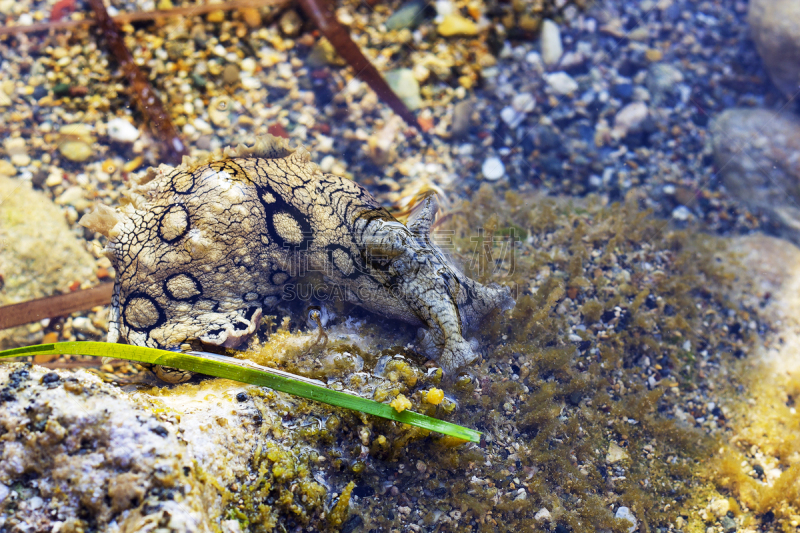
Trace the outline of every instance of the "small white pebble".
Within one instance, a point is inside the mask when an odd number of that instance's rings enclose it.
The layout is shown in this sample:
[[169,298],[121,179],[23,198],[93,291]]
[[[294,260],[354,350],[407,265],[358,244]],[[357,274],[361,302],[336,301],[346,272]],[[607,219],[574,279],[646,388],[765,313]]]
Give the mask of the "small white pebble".
[[117,117],[108,122],[107,127],[108,135],[115,141],[123,143],[132,143],[139,138],[140,132],[132,123],[125,119]]
[[672,218],[681,221],[686,221],[691,215],[691,211],[687,207],[683,206],[679,206],[673,210],[672,214]]
[[551,514],[547,508],[541,508],[534,516],[534,520],[538,522],[550,522],[552,518]]
[[632,533],[636,530],[637,526],[637,521],[632,513],[629,508],[625,507],[621,507],[617,509],[615,514],[615,518],[630,521],[631,525],[628,529],[628,533]]
[[550,90],[556,94],[561,95],[568,95],[578,90],[579,86],[575,80],[565,72],[561,71],[545,75],[545,79]]
[[253,73],[257,66],[256,60],[251,57],[247,57],[241,61],[240,66],[241,70],[246,72]]
[[496,181],[505,175],[505,168],[503,163],[498,157],[492,156],[485,160],[482,165],[482,172],[485,178],[490,181]]

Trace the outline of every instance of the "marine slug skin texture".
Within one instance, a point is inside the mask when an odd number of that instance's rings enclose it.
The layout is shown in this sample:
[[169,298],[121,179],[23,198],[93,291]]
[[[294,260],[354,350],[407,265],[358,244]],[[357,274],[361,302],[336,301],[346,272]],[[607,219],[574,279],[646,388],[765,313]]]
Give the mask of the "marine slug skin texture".
[[136,182],[127,194],[130,203],[116,210],[100,205],[80,223],[109,237],[106,252],[117,272],[109,330],[109,343],[124,340],[134,345],[173,349],[193,340],[224,347],[235,347],[257,330],[264,309],[273,308],[284,295],[284,285],[308,271],[322,272],[328,284],[336,284],[346,299],[373,312],[420,326],[419,347],[450,374],[478,357],[464,334],[494,308],[509,309],[515,304],[507,287],[481,285],[460,272],[428,237],[437,205],[430,195],[415,210],[407,226],[399,222],[361,186],[346,178],[322,173],[303,149],[291,150],[282,139],[269,136],[258,138],[254,144],[226,150],[222,157],[194,163],[187,160],[177,168],[161,165]]

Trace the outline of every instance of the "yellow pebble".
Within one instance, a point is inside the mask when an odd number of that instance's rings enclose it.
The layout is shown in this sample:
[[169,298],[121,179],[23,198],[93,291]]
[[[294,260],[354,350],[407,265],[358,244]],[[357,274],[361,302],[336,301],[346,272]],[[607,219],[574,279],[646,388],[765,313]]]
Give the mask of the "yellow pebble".
[[258,9],[252,8],[244,8],[239,11],[246,24],[251,28],[256,28],[262,26],[262,19]]
[[426,397],[426,401],[433,405],[439,405],[444,398],[444,394],[443,390],[437,388],[433,388],[427,392]]
[[409,399],[402,394],[399,394],[390,404],[398,413],[402,412],[407,409],[411,409],[412,405]]
[[142,156],[138,156],[130,161],[129,161],[123,165],[123,172],[131,172],[135,170],[142,164],[143,160]]
[[387,440],[385,436],[381,435],[376,439],[377,444],[381,445],[382,446],[386,444]]
[[217,10],[211,12],[207,14],[206,18],[207,22],[214,23],[222,23],[225,19],[225,12],[221,10]]
[[652,48],[645,51],[645,56],[649,61],[654,62],[662,60],[663,55],[661,51],[657,49],[652,49]]
[[102,167],[101,167],[103,171],[104,172],[108,174],[112,174],[116,171],[116,166],[115,162],[111,159],[107,159],[102,163]]
[[444,37],[459,36],[473,36],[478,34],[478,26],[472,21],[467,19],[456,13],[452,13],[444,18],[437,28],[438,33]]

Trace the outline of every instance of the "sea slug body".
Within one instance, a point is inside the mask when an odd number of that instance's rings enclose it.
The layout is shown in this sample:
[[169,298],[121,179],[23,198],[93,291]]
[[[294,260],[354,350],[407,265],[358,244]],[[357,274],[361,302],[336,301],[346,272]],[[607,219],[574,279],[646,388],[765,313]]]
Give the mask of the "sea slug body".
[[303,149],[290,150],[282,139],[269,136],[224,153],[224,157],[172,168],[164,165],[150,171],[128,192],[129,203],[117,211],[102,205],[81,220],[81,224],[108,237],[106,252],[117,272],[109,325],[109,342],[126,341],[135,345],[174,349],[192,341],[234,348],[257,330],[263,310],[272,308],[281,300],[286,284],[307,271],[322,272],[328,282],[343,288],[346,299],[373,312],[420,326],[419,346],[450,374],[478,357],[464,334],[493,309],[510,309],[515,304],[507,287],[482,285],[462,274],[429,238],[437,202],[426,196],[406,225],[399,222],[362,187],[349,179],[322,173]]

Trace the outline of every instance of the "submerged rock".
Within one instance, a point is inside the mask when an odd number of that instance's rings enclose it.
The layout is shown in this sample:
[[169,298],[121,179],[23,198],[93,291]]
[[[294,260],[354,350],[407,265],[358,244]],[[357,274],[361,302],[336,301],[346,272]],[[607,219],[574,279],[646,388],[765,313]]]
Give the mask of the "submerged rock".
[[761,109],[732,109],[724,112],[714,119],[711,126],[715,159],[727,189],[750,209],[766,214],[779,233],[796,243],[800,242],[800,157],[800,120],[792,115],[783,115]]
[[[94,280],[95,261],[70,230],[61,209],[42,193],[32,189],[30,183],[0,176],[0,238],[0,271],[3,281],[0,291],[0,305],[6,305],[69,291],[68,287],[74,282],[82,282]],[[0,348],[8,348],[25,344],[32,344],[41,340],[41,329],[35,325],[0,331]]]
[[[73,373],[14,363],[0,366],[1,401],[0,430],[17,438],[0,441],[0,491],[0,528],[12,531],[94,528],[106,532],[160,531],[181,532],[241,531],[238,521],[227,522],[231,501],[238,502],[236,517],[259,517],[264,530],[271,530],[278,521],[288,526],[296,520],[304,523],[322,510],[322,499],[328,490],[310,474],[308,458],[301,458],[289,444],[291,433],[282,430],[281,413],[291,411],[300,423],[304,421],[303,409],[282,397],[279,412],[268,405],[276,396],[226,380],[215,380],[171,389],[141,389],[130,394],[82,370]],[[268,438],[262,424],[271,429]]]
[[83,371],[72,373],[14,363],[0,366],[3,407],[0,411],[0,427],[4,434],[16,434],[16,439],[0,441],[0,484],[13,489],[0,503],[0,527],[10,531],[50,531],[65,527],[75,532],[91,526],[105,532],[140,531],[160,525],[167,531],[209,531],[209,516],[216,506],[210,501],[204,501],[203,486],[191,475],[196,468],[174,429],[162,423],[155,415],[136,405],[117,388],[102,383],[98,378]]
[[800,63],[797,59],[800,55],[800,3],[795,0],[751,0],[749,6],[748,21],[751,27],[751,36],[769,74],[773,82],[787,97],[792,98],[800,88]]

